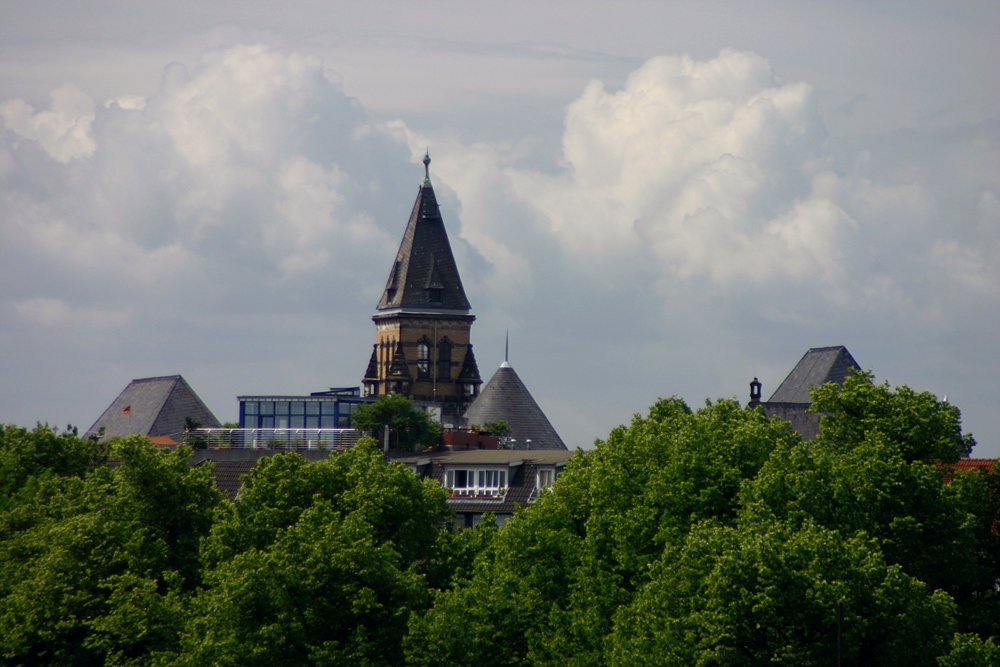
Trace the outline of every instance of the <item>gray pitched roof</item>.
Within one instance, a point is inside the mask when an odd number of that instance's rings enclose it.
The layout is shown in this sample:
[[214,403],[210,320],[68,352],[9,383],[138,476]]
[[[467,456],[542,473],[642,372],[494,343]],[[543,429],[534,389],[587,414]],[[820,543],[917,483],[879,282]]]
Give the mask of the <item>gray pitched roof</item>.
[[[438,311],[467,313],[470,309],[453,255],[433,188],[428,177],[420,188],[384,291],[377,307],[379,311],[416,308],[422,311]],[[429,164],[429,158],[425,158],[425,164]]]
[[527,449],[526,440],[531,439],[530,449],[567,449],[560,437],[508,362],[504,362],[479,395],[468,409],[465,416],[470,424],[482,425],[487,422],[505,420],[510,428],[516,449]]
[[180,375],[135,379],[130,383],[87,432],[86,436],[97,435],[103,426],[104,432],[100,439],[137,434],[148,436],[169,436],[177,442],[181,441],[185,427],[185,421],[188,416],[205,428],[222,427],[219,421]]
[[809,387],[818,386],[830,382],[842,384],[852,369],[861,369],[844,345],[831,347],[813,348],[808,351],[793,369],[770,398],[768,403],[795,403],[812,404],[812,399],[809,393]]

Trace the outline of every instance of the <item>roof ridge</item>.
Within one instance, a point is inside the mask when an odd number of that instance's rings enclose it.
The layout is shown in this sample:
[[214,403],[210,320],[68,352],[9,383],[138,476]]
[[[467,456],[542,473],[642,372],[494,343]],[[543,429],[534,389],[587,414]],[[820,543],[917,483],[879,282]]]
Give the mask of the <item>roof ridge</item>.
[[159,409],[151,422],[150,427],[155,426],[173,397],[178,388],[178,384],[182,382],[186,385],[186,383],[180,375],[177,375],[175,380],[168,393],[165,399],[161,404]]

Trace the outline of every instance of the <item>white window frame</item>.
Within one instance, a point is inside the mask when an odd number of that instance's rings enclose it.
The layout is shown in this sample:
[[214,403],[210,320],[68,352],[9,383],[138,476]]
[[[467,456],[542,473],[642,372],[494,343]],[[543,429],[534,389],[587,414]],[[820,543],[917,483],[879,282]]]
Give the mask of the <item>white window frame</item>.
[[[504,494],[507,488],[509,473],[508,469],[498,468],[457,467],[446,469],[445,475],[444,486],[450,490],[452,496],[467,497],[496,497]],[[465,481],[463,486],[457,486],[459,473],[464,473]]]

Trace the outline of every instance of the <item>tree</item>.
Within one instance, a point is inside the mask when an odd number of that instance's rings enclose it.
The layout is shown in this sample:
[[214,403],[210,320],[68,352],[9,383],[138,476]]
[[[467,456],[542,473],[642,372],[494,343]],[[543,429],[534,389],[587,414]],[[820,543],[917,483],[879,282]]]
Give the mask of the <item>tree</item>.
[[885,560],[934,589],[944,589],[954,598],[962,628],[991,635],[1000,631],[1000,597],[993,586],[1000,572],[1000,537],[994,529],[1000,510],[996,475],[951,473],[947,462],[955,460],[964,439],[959,431],[959,409],[926,393],[917,393],[904,387],[894,391],[873,382],[869,373],[858,373],[849,377],[842,388],[832,383],[815,390],[816,408],[825,410],[819,439],[809,447],[799,444],[777,450],[754,480],[744,487],[742,502],[760,520],[815,521],[826,528],[850,534],[860,530],[876,541]]
[[409,451],[436,444],[440,438],[440,425],[433,421],[427,413],[415,407],[411,398],[400,394],[382,395],[373,402],[362,407],[352,417],[354,426],[360,430],[367,431],[380,438],[384,427],[389,426],[391,449]]
[[985,641],[975,634],[967,633],[956,633],[951,644],[951,650],[948,654],[938,658],[938,664],[942,667],[1000,667],[1000,648],[994,643],[993,638],[989,638]]
[[814,401],[809,410],[826,413],[821,420],[820,445],[842,451],[858,446],[875,433],[880,433],[899,450],[899,454],[907,461],[935,461],[950,463],[969,453],[976,443],[970,434],[963,436],[961,429],[961,414],[959,408],[936,398],[931,392],[916,392],[905,385],[891,391],[887,383],[875,384],[872,373],[857,371],[849,375],[842,386],[832,383],[810,390]]
[[219,565],[208,574],[209,588],[198,598],[177,664],[278,666],[363,664],[368,665],[393,665],[401,663],[401,642],[410,610],[426,604],[429,592],[415,569],[407,567],[391,542],[378,543],[373,526],[359,513],[343,513],[326,500],[318,500],[307,509],[264,550],[250,549]]
[[81,477],[96,466],[103,465],[106,460],[106,448],[91,441],[78,438],[75,433],[75,428],[68,427],[66,432],[59,434],[47,425],[38,424],[32,431],[17,426],[0,424],[0,511],[22,504],[31,502],[42,482],[53,477],[68,476]]
[[109,442],[114,467],[97,467],[80,476],[50,477],[39,486],[33,502],[0,514],[0,652],[6,664],[132,664],[174,647],[183,621],[182,600],[201,583],[200,540],[208,535],[213,514],[221,499],[207,467],[190,467],[187,462],[188,450],[173,451],[153,447],[146,438],[134,436]]
[[740,485],[756,473],[777,441],[798,439],[784,425],[770,421],[759,411],[742,410],[734,401],[720,401],[693,412],[680,399],[665,399],[652,406],[648,418],[635,417],[630,426],[616,429],[594,451],[577,453],[557,480],[552,491],[512,518],[475,562],[471,579],[439,595],[428,614],[413,618],[407,640],[407,660],[414,665],[459,664],[507,665],[606,664],[606,644],[618,610],[631,602],[637,590],[648,581],[651,566],[668,550],[675,549],[699,519],[709,517],[735,521]]
[[996,475],[949,473],[937,463],[953,459],[961,438],[957,410],[924,394],[877,387],[864,375],[851,378],[842,390],[828,385],[816,393],[824,412],[821,440],[807,445],[783,422],[729,401],[713,402],[694,412],[678,399],[661,400],[627,427],[618,427],[592,451],[577,453],[551,491],[511,518],[475,559],[471,574],[438,594],[429,612],[412,616],[405,646],[408,665],[656,665],[829,664],[835,652],[836,603],[843,601],[846,664],[926,665],[953,664],[967,654],[992,659],[986,638],[998,633],[998,552]]
[[[340,664],[394,665],[402,662],[402,640],[411,610],[427,608],[431,597],[423,571],[440,572],[442,557],[436,557],[439,528],[450,515],[443,488],[432,480],[422,480],[398,463],[387,463],[372,438],[362,438],[354,448],[320,462],[308,462],[294,452],[263,458],[247,477],[237,501],[221,513],[204,549],[209,587],[196,597],[176,664],[261,665]],[[439,563],[430,569],[426,565],[429,560]]]
[[483,429],[488,435],[500,438],[507,436],[512,432],[507,421],[505,420],[488,421],[483,425]]
[[935,656],[944,652],[954,628],[952,600],[942,592],[931,593],[924,584],[884,562],[876,545],[862,535],[847,537],[809,523],[798,526],[779,523],[723,526],[709,520],[698,525],[687,538],[677,557],[667,552],[654,569],[650,582],[638,593],[634,602],[620,611],[611,640],[611,665],[725,665],[768,664],[795,666],[830,665],[837,651],[837,601],[844,603],[844,663],[895,666],[935,665]]

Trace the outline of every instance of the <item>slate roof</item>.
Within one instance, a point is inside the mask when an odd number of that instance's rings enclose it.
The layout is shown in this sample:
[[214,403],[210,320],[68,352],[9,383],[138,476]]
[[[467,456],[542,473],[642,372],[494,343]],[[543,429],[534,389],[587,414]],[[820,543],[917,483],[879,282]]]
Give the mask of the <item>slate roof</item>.
[[[465,294],[433,188],[428,175],[420,188],[384,291],[377,307],[378,311],[417,309],[421,312],[467,313],[471,307]],[[424,158],[425,167],[429,165],[429,157]]]
[[809,393],[809,387],[818,386],[830,382],[835,382],[842,385],[847,376],[852,369],[861,369],[844,345],[809,349],[770,398],[767,403],[788,403],[811,404],[812,399]]
[[204,428],[218,428],[222,425],[214,415],[180,375],[166,376],[132,380],[87,432],[85,436],[97,435],[103,426],[104,432],[100,439],[137,434],[148,436],[168,436],[178,443],[182,440],[186,417],[190,417]]
[[511,430],[511,437],[515,439],[514,445],[515,449],[528,449],[526,440],[531,439],[530,449],[537,450],[551,449],[556,450],[567,450],[566,446],[512,367],[505,361],[468,409],[465,416],[469,424],[482,425],[487,422],[505,420]]
[[[230,501],[234,501],[242,485],[242,477],[250,473],[256,464],[256,461],[212,461],[212,472],[216,486]],[[206,464],[204,460],[194,465],[201,465]]]

